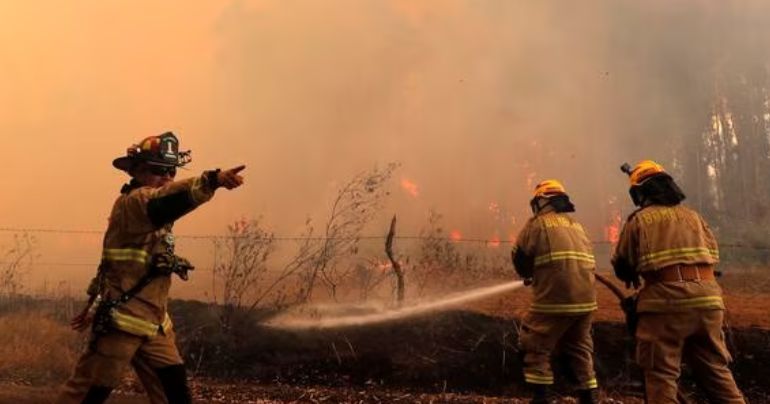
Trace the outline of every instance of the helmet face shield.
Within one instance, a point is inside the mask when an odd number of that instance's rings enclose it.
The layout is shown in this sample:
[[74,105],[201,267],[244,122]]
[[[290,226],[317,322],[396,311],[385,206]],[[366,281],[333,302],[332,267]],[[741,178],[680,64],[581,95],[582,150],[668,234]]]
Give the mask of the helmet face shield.
[[671,206],[678,204],[686,198],[685,195],[670,175],[664,172],[653,175],[647,178],[638,185],[630,186],[629,193],[635,205],[641,207],[652,204]]
[[552,206],[556,212],[574,212],[574,205],[571,203],[564,187],[560,181],[552,179],[542,181],[536,185],[533,197],[530,201],[530,206],[534,214],[537,214],[547,206]]

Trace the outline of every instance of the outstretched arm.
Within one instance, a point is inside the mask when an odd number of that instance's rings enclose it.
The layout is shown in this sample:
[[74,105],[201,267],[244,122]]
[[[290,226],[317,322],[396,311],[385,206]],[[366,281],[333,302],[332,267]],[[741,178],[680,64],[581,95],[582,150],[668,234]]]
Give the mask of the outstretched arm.
[[204,172],[202,176],[172,183],[153,191],[147,203],[147,214],[154,227],[160,227],[175,221],[210,199],[217,188],[223,187],[229,190],[242,186],[244,180],[240,172],[245,169],[245,165],[241,165],[234,168],[222,171],[218,170]]

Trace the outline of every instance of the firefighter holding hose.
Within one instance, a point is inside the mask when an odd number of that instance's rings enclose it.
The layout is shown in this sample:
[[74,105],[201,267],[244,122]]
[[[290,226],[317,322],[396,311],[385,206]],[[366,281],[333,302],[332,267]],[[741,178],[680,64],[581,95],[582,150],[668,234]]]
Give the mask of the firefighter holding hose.
[[594,283],[595,261],[591,244],[581,224],[569,215],[575,208],[561,183],[556,180],[546,180],[537,185],[530,203],[534,216],[528,220],[518,236],[512,255],[515,270],[533,289],[534,299],[521,328],[519,345],[524,355],[524,379],[533,391],[532,404],[551,403],[550,386],[555,382],[550,364],[551,355],[558,352],[567,358],[578,385],[579,404],[598,403],[598,385],[593,366],[593,342],[591,334],[593,313],[597,308],[596,295]]
[[699,385],[714,403],[745,403],[744,399],[735,382],[728,365],[732,360],[725,343],[723,329],[724,306],[721,289],[715,280],[715,266],[719,261],[717,242],[708,225],[697,212],[680,204],[686,196],[662,166],[653,161],[646,160],[639,163],[632,169],[626,164],[622,168],[630,177],[630,195],[638,209],[630,215],[622,230],[612,260],[615,275],[629,287],[639,289],[636,301],[637,320],[636,331],[636,358],[644,374],[646,402],[651,403],[677,403],[678,381],[682,359],[688,361]]

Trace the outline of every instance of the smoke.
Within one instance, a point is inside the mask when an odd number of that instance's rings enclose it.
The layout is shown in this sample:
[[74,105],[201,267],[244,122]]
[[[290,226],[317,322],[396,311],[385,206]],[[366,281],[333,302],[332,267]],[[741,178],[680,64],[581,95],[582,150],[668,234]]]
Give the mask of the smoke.
[[[652,157],[674,168],[696,134],[706,126],[720,76],[768,70],[770,26],[763,21],[770,5],[762,0],[725,1],[605,0],[584,1],[412,0],[241,0],[195,5],[183,1],[137,1],[130,6],[82,0],[42,7],[18,1],[0,4],[0,67],[0,131],[4,144],[4,188],[0,214],[13,226],[101,229],[123,177],[108,164],[139,138],[171,129],[179,132],[183,148],[193,148],[193,175],[202,169],[247,164],[247,185],[235,193],[225,193],[176,226],[180,233],[223,233],[226,224],[241,216],[263,216],[279,234],[298,233],[307,215],[321,219],[338,187],[357,172],[393,161],[401,162],[387,213],[377,229],[384,233],[391,213],[399,214],[400,234],[417,234],[432,207],[442,213],[447,226],[468,238],[507,237],[518,230],[529,213],[527,204],[534,180],[561,178],[594,240],[602,238],[607,225],[631,209],[619,163]],[[55,252],[64,260],[98,259],[99,253],[88,246]],[[418,196],[399,186],[403,179],[414,185]],[[202,257],[208,249],[195,248]]]
[[[523,2],[443,0],[418,2],[310,1],[291,2],[263,1],[253,8],[236,1],[221,15],[219,30],[217,117],[231,123],[231,132],[259,144],[246,159],[258,162],[260,169],[281,172],[280,180],[258,179],[266,189],[276,190],[265,207],[318,213],[323,204],[308,208],[304,195],[319,195],[322,202],[353,171],[395,160],[403,163],[403,175],[420,187],[420,203],[400,198],[392,209],[411,216],[406,229],[414,229],[428,207],[435,207],[465,233],[488,238],[492,227],[485,208],[492,202],[501,205],[515,217],[525,217],[531,182],[552,177],[563,179],[593,235],[601,238],[602,228],[615,214],[607,212],[612,203],[630,211],[624,177],[617,169],[621,162],[652,158],[671,165],[691,135],[707,126],[717,71],[726,69],[727,61],[768,61],[767,30],[754,15],[769,8],[756,1],[670,3],[665,1]],[[756,46],[744,45],[750,36]]]

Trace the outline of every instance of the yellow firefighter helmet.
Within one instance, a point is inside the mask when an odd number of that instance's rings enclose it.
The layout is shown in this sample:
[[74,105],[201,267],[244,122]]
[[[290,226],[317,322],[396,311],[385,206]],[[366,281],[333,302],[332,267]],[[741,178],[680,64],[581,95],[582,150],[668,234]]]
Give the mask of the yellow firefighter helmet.
[[562,194],[566,194],[566,190],[559,180],[552,179],[542,181],[536,185],[534,192],[534,197],[549,197],[555,195]]
[[629,177],[631,186],[638,186],[647,179],[657,174],[667,174],[663,167],[659,164],[651,160],[643,160],[636,165],[631,171]]

